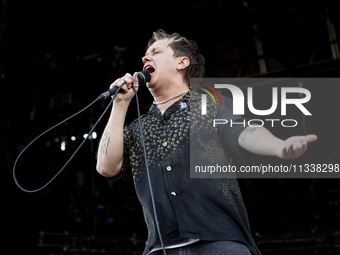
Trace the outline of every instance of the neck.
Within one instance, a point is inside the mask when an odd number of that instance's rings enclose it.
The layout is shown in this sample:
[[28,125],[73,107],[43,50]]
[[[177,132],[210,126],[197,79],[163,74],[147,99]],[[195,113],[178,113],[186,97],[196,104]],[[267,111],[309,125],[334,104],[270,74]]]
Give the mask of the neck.
[[[155,102],[161,102],[175,96],[180,94],[186,91],[190,91],[189,90],[188,84],[184,83],[180,85],[173,85],[159,86],[156,88],[149,89],[153,97]],[[172,102],[179,100],[180,97],[179,97],[169,101],[174,101]]]

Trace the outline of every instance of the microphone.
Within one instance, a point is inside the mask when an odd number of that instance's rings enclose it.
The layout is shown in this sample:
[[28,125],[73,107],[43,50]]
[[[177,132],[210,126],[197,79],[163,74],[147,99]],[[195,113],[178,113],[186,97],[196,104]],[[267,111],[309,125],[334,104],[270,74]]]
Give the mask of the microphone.
[[[151,77],[150,73],[147,71],[141,71],[139,72],[138,73],[138,84],[141,85],[145,85],[146,83],[146,82],[150,81]],[[114,87],[101,94],[98,98],[99,100],[103,100],[109,97],[110,96],[115,94],[118,88],[119,87]],[[123,92],[123,90],[118,91],[121,92]],[[125,82],[120,85],[127,83]]]

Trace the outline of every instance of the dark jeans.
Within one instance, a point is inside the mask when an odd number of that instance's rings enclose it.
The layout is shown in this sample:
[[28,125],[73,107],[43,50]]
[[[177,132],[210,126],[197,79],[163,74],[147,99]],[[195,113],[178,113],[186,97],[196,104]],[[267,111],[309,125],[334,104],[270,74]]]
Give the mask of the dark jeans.
[[[178,248],[170,249],[166,249],[167,255],[251,255],[249,249],[243,244],[238,242],[230,241],[213,241],[209,242],[201,241],[196,243],[182,247]],[[161,250],[156,253],[158,255],[163,255],[163,251]]]

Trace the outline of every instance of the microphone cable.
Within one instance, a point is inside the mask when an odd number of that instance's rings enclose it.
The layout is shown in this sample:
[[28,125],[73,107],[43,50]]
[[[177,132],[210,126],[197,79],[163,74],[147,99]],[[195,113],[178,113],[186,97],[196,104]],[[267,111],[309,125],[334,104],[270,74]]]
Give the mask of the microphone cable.
[[[100,100],[105,99],[102,94],[87,106],[81,110],[57,124],[48,129],[38,136],[32,141],[21,151],[16,160],[13,167],[13,178],[16,185],[19,189],[27,193],[35,193],[40,191],[47,187],[47,186],[61,174],[74,157],[79,150],[90,136],[99,122],[106,113],[111,105],[116,96],[119,92],[121,88],[125,83],[124,81],[118,88],[107,106],[102,114],[82,142],[68,160],[64,165],[46,184],[39,188],[34,190],[28,190],[22,187],[19,183],[16,176],[16,166],[20,157],[25,151],[29,147],[37,140],[42,136],[48,132],[62,124],[68,120],[83,112],[95,103]],[[132,87],[135,93],[136,99],[138,118],[140,132],[142,141],[144,156],[147,175],[149,187],[155,222],[158,234],[163,252],[164,255],[166,255],[166,251],[164,245],[163,240],[160,229],[159,224],[155,202],[154,198],[152,185],[150,175],[146,150],[141,121],[140,114],[140,110],[138,97],[137,92],[133,84],[132,83]]]
[[25,151],[27,149],[37,140],[42,136],[50,131],[55,128],[59,126],[68,120],[83,112],[99,100],[102,99],[99,97],[97,98],[87,106],[81,110],[69,117],[57,124],[45,131],[28,144],[20,153],[16,159],[13,169],[13,177],[14,181],[18,188],[27,193],[33,193],[38,192],[45,188],[46,187],[58,176],[63,172],[66,167],[74,157],[79,150],[90,136],[99,122],[105,114],[111,105],[113,101],[120,89],[124,84],[125,83],[122,83],[112,98],[109,104],[104,111],[92,128],[89,133],[75,151],[69,159],[64,165],[46,184],[39,188],[34,190],[28,190],[22,187],[19,183],[16,176],[16,166],[20,157]]
[[136,97],[137,111],[138,115],[138,119],[141,136],[143,147],[145,162],[146,169],[151,197],[152,204],[154,216],[155,216],[155,221],[158,234],[161,243],[162,251],[163,249],[163,254],[166,255],[166,253],[162,237],[160,230],[158,218],[157,214],[156,207],[153,194],[153,190],[151,182],[150,174],[148,164],[146,149],[145,144],[142,127],[140,115],[139,102],[137,93],[133,85],[132,86],[132,87],[135,93]]

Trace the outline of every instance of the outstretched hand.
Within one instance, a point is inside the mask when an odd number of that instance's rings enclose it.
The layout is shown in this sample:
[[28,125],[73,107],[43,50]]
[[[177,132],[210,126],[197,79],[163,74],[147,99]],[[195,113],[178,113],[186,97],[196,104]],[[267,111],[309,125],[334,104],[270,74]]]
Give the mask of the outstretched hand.
[[276,151],[276,153],[279,158],[288,159],[292,159],[297,158],[303,154],[304,154],[307,149],[307,147],[308,143],[313,142],[317,140],[317,136],[312,134],[313,135],[299,136],[294,136],[287,139],[277,146]]

